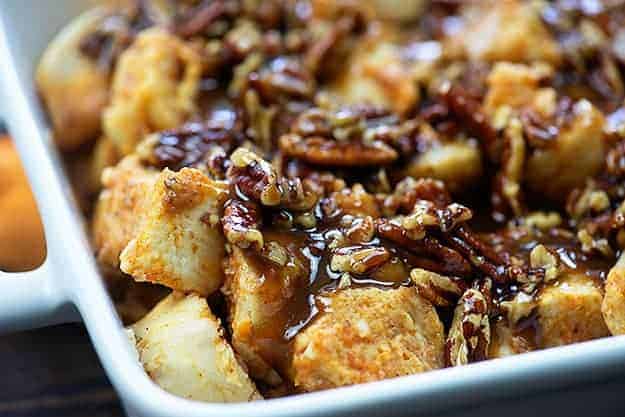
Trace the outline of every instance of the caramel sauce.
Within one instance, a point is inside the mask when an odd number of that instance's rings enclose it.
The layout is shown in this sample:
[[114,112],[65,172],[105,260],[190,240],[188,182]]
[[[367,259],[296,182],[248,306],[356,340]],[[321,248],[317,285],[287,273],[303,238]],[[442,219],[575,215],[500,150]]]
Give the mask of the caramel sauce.
[[[331,218],[318,222],[318,226],[307,230],[294,229],[282,230],[274,226],[263,229],[264,242],[276,242],[286,249],[289,257],[285,266],[279,266],[251,249],[245,250],[254,270],[263,271],[258,278],[258,291],[263,294],[263,299],[275,301],[271,307],[271,320],[254,329],[254,343],[259,349],[261,357],[283,375],[287,375],[292,342],[296,336],[330,305],[330,300],[326,297],[339,289],[342,273],[334,271],[330,266],[332,251],[329,247],[332,237],[340,233],[339,227],[340,215],[336,214]],[[362,247],[382,247],[391,253],[390,260],[366,274],[351,274],[350,288],[368,287],[395,288],[410,283],[409,270],[419,265],[417,257],[392,243],[375,238],[369,242],[357,246]]]

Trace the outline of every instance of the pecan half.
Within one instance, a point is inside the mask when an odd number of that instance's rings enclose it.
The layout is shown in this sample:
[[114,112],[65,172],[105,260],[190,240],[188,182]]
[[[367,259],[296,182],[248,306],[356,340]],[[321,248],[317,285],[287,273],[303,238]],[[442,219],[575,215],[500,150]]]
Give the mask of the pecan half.
[[426,236],[422,239],[418,240],[412,239],[407,231],[400,225],[388,219],[381,218],[376,220],[376,229],[379,236],[392,241],[408,251],[413,253],[419,257],[415,260],[419,267],[442,274],[469,277],[472,272],[471,264],[457,251],[441,244],[437,238],[432,236]]
[[204,166],[211,172],[223,177],[226,167],[226,157],[245,140],[242,131],[242,126],[234,111],[226,110],[221,110],[212,114],[207,121],[200,123],[193,122],[187,123],[178,128],[155,134],[153,142],[147,144],[149,148],[145,153],[144,162],[161,169],[166,167],[176,171],[186,167],[200,167]]
[[466,289],[466,283],[460,278],[441,275],[436,273],[419,268],[416,268],[411,271],[410,276],[412,281],[416,286],[418,293],[437,307],[448,307],[454,305]]
[[281,150],[288,156],[300,159],[313,164],[327,166],[358,167],[383,165],[388,164],[394,161],[398,158],[398,154],[394,149],[382,142],[374,142],[370,144],[365,144],[359,141],[339,142],[333,140],[320,137],[312,137],[306,138],[293,134],[288,134],[281,137],[279,145]]
[[490,325],[488,313],[488,303],[483,294],[479,291],[475,289],[467,289],[458,302],[451,325],[446,343],[446,361],[449,366],[458,366],[486,359],[489,345],[490,345]]

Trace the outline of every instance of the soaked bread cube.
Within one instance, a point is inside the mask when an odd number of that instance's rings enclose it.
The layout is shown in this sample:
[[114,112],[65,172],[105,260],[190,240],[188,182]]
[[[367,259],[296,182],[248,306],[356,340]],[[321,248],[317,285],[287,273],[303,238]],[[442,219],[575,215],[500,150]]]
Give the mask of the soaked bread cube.
[[139,358],[149,376],[160,386],[170,393],[193,400],[212,402],[241,402],[262,399],[255,386],[239,363],[232,349],[225,339],[220,323],[210,310],[205,299],[195,294],[186,295],[174,292],[162,301],[142,319],[130,327],[135,340]]
[[536,149],[527,160],[526,177],[528,184],[532,191],[543,193],[553,200],[560,201],[565,198],[572,189],[584,186],[587,178],[597,175],[603,166],[606,150],[603,129],[605,122],[605,118],[601,111],[586,100],[581,100],[574,104],[572,111],[572,120],[560,130],[552,145],[543,149]]
[[100,67],[96,60],[91,59],[80,51],[80,45],[83,39],[97,28],[99,24],[112,13],[107,7],[97,7],[79,16],[63,29],[48,46],[42,57],[36,72],[37,87],[47,108],[53,128],[55,140],[59,147],[65,150],[75,149],[86,142],[96,138],[100,129],[100,115],[109,100],[109,77],[106,70]]
[[176,173],[166,169],[159,175],[150,194],[144,219],[136,230],[137,233],[120,255],[120,269],[137,280],[158,283],[179,291],[194,291],[201,295],[209,295],[221,286],[223,280],[222,263],[225,251],[224,240],[219,227],[219,220],[223,204],[227,196],[227,185],[210,179],[197,169],[185,168]]
[[158,172],[142,166],[137,157],[129,156],[122,160],[117,166],[105,169],[102,176],[103,190],[100,194],[95,207],[92,227],[94,247],[99,263],[116,269],[119,265],[119,257],[122,251],[133,238],[137,235],[139,226],[149,205],[149,196],[158,176]]
[[294,343],[292,366],[293,383],[299,390],[312,391],[378,380],[432,370],[443,367],[444,355],[444,337],[443,326],[433,306],[417,294],[413,286],[387,290],[372,288],[342,290],[327,297],[327,310],[323,312],[306,328],[296,336]]
[[127,155],[133,152],[137,144],[149,133],[176,127],[186,120],[194,111],[201,70],[201,64],[199,54],[189,46],[162,28],[153,28],[141,32],[131,46],[120,57],[114,74],[111,95],[111,102],[103,114],[103,130],[115,145],[120,155]]
[[455,142],[436,144],[431,148],[413,158],[408,165],[406,169],[406,175],[416,178],[431,178],[443,181],[449,190],[456,192],[461,191],[474,184],[479,180],[482,174],[482,160],[480,151],[476,143],[471,141],[459,141]]
[[506,1],[478,2],[479,11],[472,10],[473,13],[468,20],[467,29],[457,34],[457,39],[464,47],[469,58],[474,60],[497,61],[524,62],[543,61],[554,64],[560,63],[561,57],[561,51],[556,41],[541,20],[539,12],[531,2],[515,0],[504,0]]
[[277,385],[282,382],[282,378],[271,363],[266,360],[264,356],[266,352],[263,340],[268,340],[276,335],[271,334],[271,329],[280,330],[280,326],[277,322],[277,314],[289,303],[288,296],[291,291],[292,280],[283,280],[263,269],[254,261],[249,253],[237,247],[233,247],[226,268],[226,279],[223,290],[228,300],[229,308],[229,322],[232,333],[232,344],[235,349],[249,367],[250,375],[272,385]]
[[531,342],[521,335],[515,334],[513,330],[505,320],[500,320],[491,325],[491,338],[489,347],[488,358],[499,358],[527,352],[533,350]]
[[347,104],[356,104],[367,103],[391,109],[400,114],[404,114],[412,109],[419,100],[419,92],[409,67],[401,61],[401,49],[393,43],[377,39],[365,39],[358,46],[349,61],[345,72],[335,81],[330,86],[330,92],[334,94],[343,102]]
[[616,264],[609,271],[605,285],[605,292],[601,309],[607,326],[613,335],[625,334],[625,254],[622,254]]
[[503,62],[498,62],[491,71],[487,79],[488,91],[484,100],[484,107],[486,112],[492,115],[502,106],[506,106],[514,110],[522,110],[529,107],[545,118],[552,116],[556,108],[556,91],[552,88],[540,88],[541,79],[547,74],[548,68]]
[[599,338],[609,335],[608,329],[601,313],[602,291],[591,278],[583,274],[568,274],[553,285],[544,288],[539,295],[537,309],[537,314],[539,329],[538,343],[541,348],[559,346]]

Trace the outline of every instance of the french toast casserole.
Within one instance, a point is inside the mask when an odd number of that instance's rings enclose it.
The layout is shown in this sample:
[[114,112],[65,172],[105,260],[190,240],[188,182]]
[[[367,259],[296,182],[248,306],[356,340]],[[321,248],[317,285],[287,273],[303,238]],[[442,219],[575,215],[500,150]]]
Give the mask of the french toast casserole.
[[141,363],[151,378],[166,391],[192,399],[217,402],[251,401],[402,376],[625,333],[625,139],[625,1],[616,1],[292,0],[147,0],[109,3],[96,7],[69,23],[46,49],[36,75],[37,86],[91,231],[94,251]]

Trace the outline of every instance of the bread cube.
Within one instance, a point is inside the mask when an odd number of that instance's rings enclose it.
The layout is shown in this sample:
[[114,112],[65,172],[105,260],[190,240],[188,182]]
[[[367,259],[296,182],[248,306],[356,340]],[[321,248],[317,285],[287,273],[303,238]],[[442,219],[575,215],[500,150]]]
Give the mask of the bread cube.
[[118,269],[120,253],[137,234],[139,227],[147,210],[149,197],[159,172],[143,167],[136,156],[129,156],[122,160],[117,166],[104,169],[102,177],[102,184],[104,188],[99,197],[95,207],[92,227],[93,243],[97,258],[101,264]]
[[75,149],[87,141],[96,139],[100,128],[100,116],[109,99],[109,77],[106,70],[98,66],[97,60],[92,60],[81,52],[80,45],[85,36],[92,32],[112,11],[105,7],[99,7],[90,10],[76,18],[61,31],[46,48],[36,71],[36,83],[51,120],[56,142],[61,149],[70,150]]
[[557,102],[556,91],[552,88],[541,88],[540,83],[542,78],[548,74],[549,69],[521,64],[515,64],[507,62],[497,62],[487,78],[488,91],[484,100],[484,108],[487,113],[493,116],[500,107],[506,106],[513,110],[519,111],[528,107],[537,112],[537,114],[545,118],[551,117],[556,109]]
[[605,122],[605,118],[601,111],[586,100],[580,100],[574,104],[572,111],[572,120],[561,129],[553,142],[553,146],[537,149],[529,156],[525,170],[525,174],[528,185],[532,191],[544,194],[553,200],[560,201],[564,199],[573,188],[583,187],[587,179],[598,174],[603,166],[607,146],[604,139],[603,129]]
[[396,45],[383,39],[364,39],[355,49],[347,64],[346,71],[331,84],[329,91],[337,96],[339,100],[346,104],[356,104],[367,103],[391,109],[400,114],[404,114],[410,111],[417,103],[419,99],[419,92],[409,67],[401,61],[401,49]]
[[605,291],[601,309],[607,326],[613,335],[618,335],[625,334],[625,254],[622,254],[616,264],[609,271],[605,285]]
[[531,342],[521,335],[515,334],[514,332],[505,320],[499,320],[491,325],[491,338],[489,348],[488,359],[499,358],[518,354],[534,350]]
[[179,291],[193,291],[205,296],[209,295],[220,287],[223,281],[222,262],[225,252],[225,242],[220,230],[219,221],[224,202],[228,194],[227,184],[210,179],[198,169],[184,168],[177,173],[165,169],[158,177],[148,199],[143,220],[136,229],[136,234],[120,254],[120,269],[137,280],[158,283]]
[[[277,315],[289,302],[288,296],[291,292],[294,280],[283,280],[261,269],[261,265],[253,261],[252,256],[244,250],[233,246],[226,269],[226,280],[222,290],[228,299],[229,311],[229,322],[232,333],[232,343],[234,348],[246,363],[252,376],[274,386],[282,383],[282,378],[273,365],[266,360],[264,355],[272,353],[266,350],[262,340],[272,337],[266,330],[281,331]],[[274,336],[281,338],[280,334]]]
[[422,153],[415,156],[409,163],[405,171],[406,175],[416,178],[431,178],[443,181],[449,190],[455,192],[462,191],[478,182],[483,172],[481,153],[476,143],[471,141],[459,141],[453,142],[438,144]]
[[564,345],[599,338],[609,335],[608,329],[601,313],[602,292],[592,278],[580,273],[568,273],[554,284],[542,289],[538,297],[537,314],[539,328],[538,341],[539,347],[543,348]]
[[188,45],[162,28],[152,28],[141,32],[130,47],[120,56],[113,79],[110,105],[105,110],[103,116],[103,127],[105,135],[110,138],[117,148],[119,154],[123,156],[132,153],[139,142],[149,133],[176,127],[185,121],[195,110],[195,99],[197,94],[201,72],[201,60],[199,54]]
[[130,327],[135,340],[139,358],[149,376],[160,386],[170,393],[193,400],[212,402],[242,402],[262,399],[255,386],[239,363],[232,349],[225,339],[219,321],[210,310],[205,299],[195,294],[185,295],[175,291],[161,302],[145,317]]
[[418,295],[414,287],[402,287],[397,289],[362,288],[341,290],[327,297],[327,308],[307,327],[295,337],[293,349],[292,370],[293,382],[296,388],[305,391],[312,391],[378,380],[427,371],[443,367],[445,338],[442,324],[433,306]]
[[533,3],[516,0],[505,0],[479,3],[479,8],[469,19],[466,30],[460,32],[456,38],[464,47],[469,58],[473,60],[523,62],[542,61],[557,65],[561,60],[561,52],[558,44],[542,21],[538,11]]

